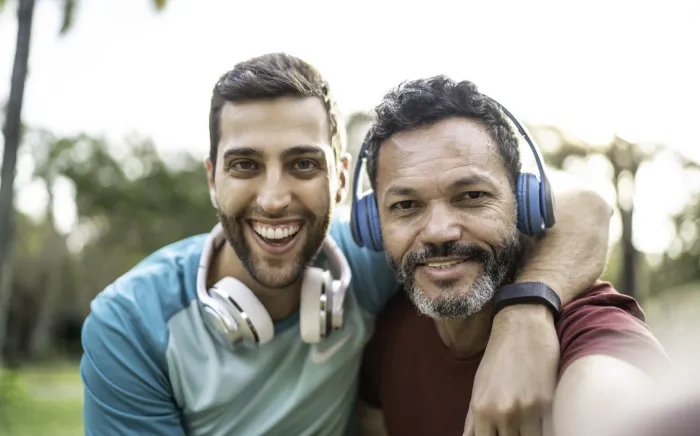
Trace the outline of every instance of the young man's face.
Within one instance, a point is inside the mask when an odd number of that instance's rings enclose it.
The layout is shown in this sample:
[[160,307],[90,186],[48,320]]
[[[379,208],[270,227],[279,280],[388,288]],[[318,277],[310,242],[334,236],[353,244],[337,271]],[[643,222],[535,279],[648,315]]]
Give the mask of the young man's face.
[[225,104],[221,110],[220,129],[221,133],[215,169],[208,161],[207,168],[210,188],[214,189],[221,221],[228,241],[253,278],[263,285],[272,288],[286,287],[301,277],[303,270],[316,254],[328,232],[334,204],[341,199],[345,183],[348,161],[346,157],[341,158],[341,169],[337,166],[330,140],[328,116],[322,102],[317,98],[278,97],[278,98]]

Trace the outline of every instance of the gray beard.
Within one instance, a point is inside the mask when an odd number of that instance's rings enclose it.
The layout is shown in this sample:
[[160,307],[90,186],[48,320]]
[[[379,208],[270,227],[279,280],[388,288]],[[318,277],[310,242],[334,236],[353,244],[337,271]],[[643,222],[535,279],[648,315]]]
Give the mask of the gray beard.
[[466,292],[452,286],[441,289],[441,295],[437,298],[428,298],[422,290],[414,283],[412,287],[406,291],[411,301],[420,313],[436,320],[455,319],[464,319],[482,310],[493,298],[497,289],[505,278],[508,269],[504,267],[495,278],[483,273],[471,284],[470,289]]

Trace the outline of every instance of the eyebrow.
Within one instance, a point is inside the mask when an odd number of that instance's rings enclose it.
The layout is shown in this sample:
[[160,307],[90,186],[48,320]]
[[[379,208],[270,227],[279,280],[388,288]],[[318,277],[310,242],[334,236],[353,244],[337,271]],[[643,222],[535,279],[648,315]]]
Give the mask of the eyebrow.
[[[494,186],[493,182],[489,177],[478,174],[474,174],[465,176],[458,179],[451,183],[450,188],[460,188],[472,186],[482,183]],[[387,195],[400,196],[416,196],[416,190],[412,188],[399,186],[393,186],[387,190]]]
[[[323,149],[321,147],[313,145],[299,145],[287,149],[282,152],[282,159],[308,154],[314,154],[323,153]],[[248,147],[237,147],[233,148],[230,148],[224,151],[223,155],[223,159],[233,156],[240,157],[248,157],[262,159],[264,158],[264,154],[260,151],[254,148]]]
[[290,148],[283,151],[282,158],[285,159],[292,157],[308,154],[316,154],[323,153],[323,149],[321,147],[313,145],[299,145]]
[[253,148],[249,147],[238,147],[234,148],[230,148],[224,151],[223,156],[224,160],[231,156],[246,157],[253,157],[261,159],[263,158],[263,154],[259,151]]

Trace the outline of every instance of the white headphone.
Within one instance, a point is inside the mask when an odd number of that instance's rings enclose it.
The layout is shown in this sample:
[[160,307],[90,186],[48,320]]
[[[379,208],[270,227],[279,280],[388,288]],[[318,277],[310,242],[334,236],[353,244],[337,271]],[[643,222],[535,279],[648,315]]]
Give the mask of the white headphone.
[[[197,292],[199,304],[207,328],[219,343],[232,350],[236,344],[245,341],[263,345],[274,337],[273,321],[264,307],[251,290],[238,280],[232,277],[225,277],[207,291],[206,284],[209,267],[213,254],[225,241],[222,227],[219,222],[208,236],[200,261],[197,277]],[[315,267],[307,267],[304,273],[301,292],[300,313],[300,326],[302,341],[309,343],[318,343],[333,331],[342,328],[344,311],[344,300],[351,278],[351,270],[344,255],[330,235],[328,235],[321,246],[330,261],[332,269],[340,273],[340,279],[334,280],[330,271]]]

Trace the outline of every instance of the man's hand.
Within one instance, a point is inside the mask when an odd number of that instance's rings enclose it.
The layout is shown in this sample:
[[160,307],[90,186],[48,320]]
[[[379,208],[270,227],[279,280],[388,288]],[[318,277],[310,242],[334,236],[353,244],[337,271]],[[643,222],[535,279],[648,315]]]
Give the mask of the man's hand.
[[490,338],[475,378],[472,396],[464,431],[464,436],[542,436],[542,418],[550,411],[556,383],[556,372],[559,361],[559,344],[551,314],[545,307],[536,305],[521,305],[504,308],[495,317]]

